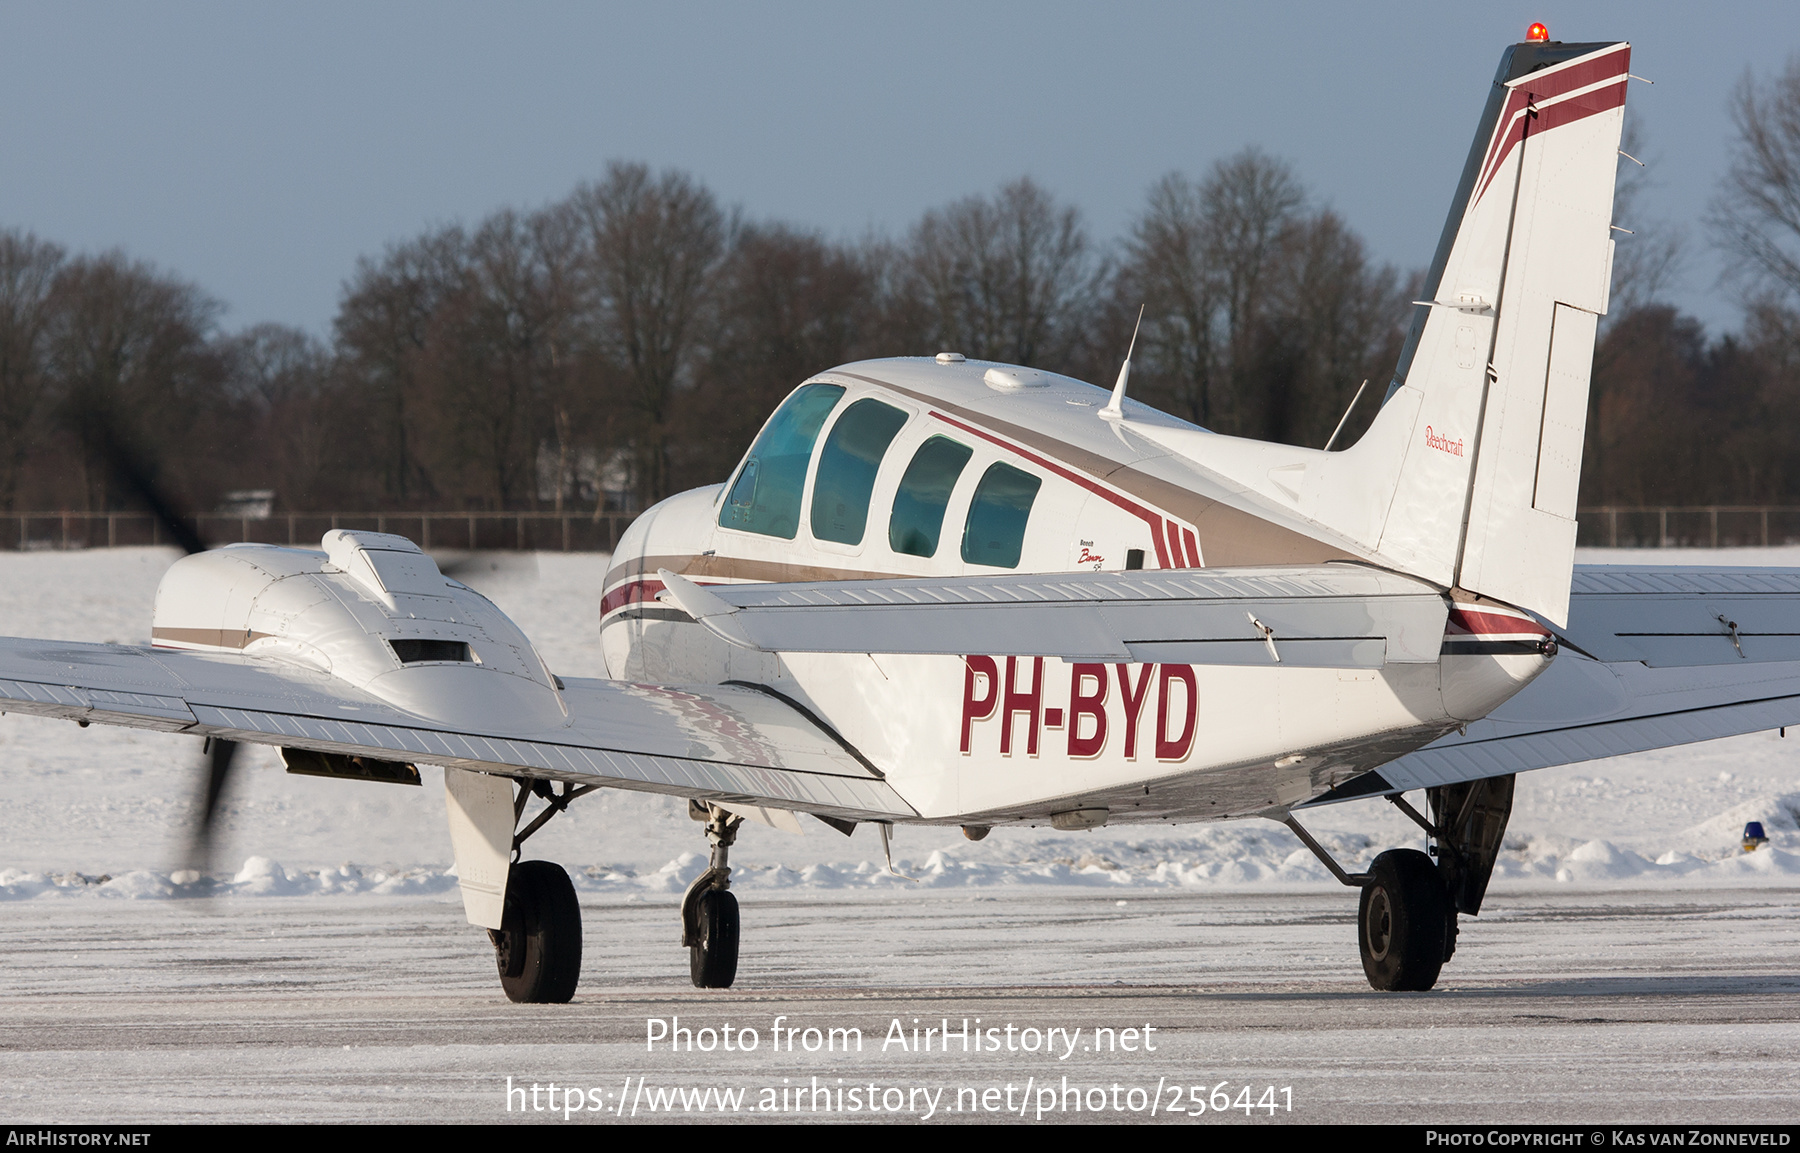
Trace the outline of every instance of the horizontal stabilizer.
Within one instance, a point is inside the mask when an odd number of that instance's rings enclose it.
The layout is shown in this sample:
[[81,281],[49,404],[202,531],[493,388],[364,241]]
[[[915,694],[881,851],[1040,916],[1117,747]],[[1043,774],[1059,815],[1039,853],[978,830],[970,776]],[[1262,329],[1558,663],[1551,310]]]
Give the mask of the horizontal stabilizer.
[[[1566,644],[1550,668],[1487,718],[1380,767],[1369,792],[1403,791],[1685,744],[1800,724],[1800,569],[1579,566],[1574,570]],[[1354,780],[1332,800],[1361,795]]]

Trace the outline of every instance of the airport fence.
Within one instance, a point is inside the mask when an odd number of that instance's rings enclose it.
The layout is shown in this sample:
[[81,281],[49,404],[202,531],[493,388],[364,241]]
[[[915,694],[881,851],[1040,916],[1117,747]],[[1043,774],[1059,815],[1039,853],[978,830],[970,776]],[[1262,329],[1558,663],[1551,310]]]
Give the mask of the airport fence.
[[[203,541],[212,546],[244,541],[316,548],[322,534],[332,528],[364,529],[403,535],[428,550],[612,551],[636,513],[427,511],[423,512],[336,512],[278,514],[265,519],[213,513],[194,518]],[[1800,505],[1713,505],[1705,506],[1597,506],[1579,510],[1578,545],[1631,548],[1708,547],[1765,547],[1800,543]],[[30,512],[0,515],[0,550],[51,550],[167,544],[167,533],[151,514],[133,512]]]
[[1578,545],[1594,547],[1646,548],[1696,547],[1763,547],[1800,544],[1800,505],[1710,505],[1702,506],[1597,506],[1578,510]]
[[[192,518],[203,541],[209,545],[251,542],[316,548],[323,533],[334,528],[370,530],[404,535],[427,550],[501,550],[611,552],[636,514],[576,512],[323,512],[279,514],[265,518],[210,514]],[[167,532],[152,514],[131,512],[31,512],[0,515],[0,548],[26,551],[158,545],[169,543]]]

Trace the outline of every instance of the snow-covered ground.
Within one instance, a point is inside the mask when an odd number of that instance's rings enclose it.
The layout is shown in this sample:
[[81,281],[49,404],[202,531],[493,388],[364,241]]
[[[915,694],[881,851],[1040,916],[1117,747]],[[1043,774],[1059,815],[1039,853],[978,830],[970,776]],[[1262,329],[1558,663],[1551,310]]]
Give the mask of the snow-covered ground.
[[[430,769],[423,789],[290,776],[269,748],[247,747],[222,813],[211,876],[196,876],[183,856],[200,777],[197,739],[8,715],[0,723],[0,789],[6,815],[0,851],[0,898],[340,895],[433,895],[455,900],[440,786]],[[1523,775],[1494,891],[1573,887],[1652,889],[1795,885],[1800,872],[1800,735],[1791,744],[1770,732]],[[1108,828],[1084,833],[1002,829],[975,845],[952,829],[901,828],[896,835],[896,863],[925,889],[1043,886],[1155,891],[1336,886],[1285,828],[1253,821],[1159,829]],[[167,550],[124,549],[69,553],[0,553],[0,635],[147,643],[154,586],[175,555]],[[702,867],[703,839],[680,802],[606,789],[577,803],[533,838],[529,854],[565,863],[585,894],[671,900]],[[534,561],[471,580],[517,620],[561,674],[600,677],[596,606],[607,557],[540,553]],[[804,838],[752,825],[733,854],[734,887],[749,890],[915,890],[883,871],[879,840],[865,830],[850,840],[811,822]],[[1307,822],[1344,861],[1362,863],[1384,848],[1421,843],[1415,828],[1383,802],[1359,802],[1314,812]],[[1587,562],[1800,565],[1800,549],[1699,551],[1584,551]],[[1772,842],[1757,853],[1742,854],[1737,841],[1748,820],[1761,820]]]

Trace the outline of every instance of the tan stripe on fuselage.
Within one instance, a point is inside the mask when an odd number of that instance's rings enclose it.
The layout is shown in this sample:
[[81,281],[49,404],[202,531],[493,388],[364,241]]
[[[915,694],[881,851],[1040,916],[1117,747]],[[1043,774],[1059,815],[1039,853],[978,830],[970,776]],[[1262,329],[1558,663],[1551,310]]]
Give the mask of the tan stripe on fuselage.
[[159,627],[152,630],[152,641],[199,645],[220,648],[244,649],[250,642],[273,635],[248,630],[209,629]]
[[784,583],[830,581],[906,579],[906,574],[842,569],[713,555],[659,555],[634,558],[614,567],[605,577],[604,587],[610,590],[619,580],[653,578],[660,568],[689,577]]

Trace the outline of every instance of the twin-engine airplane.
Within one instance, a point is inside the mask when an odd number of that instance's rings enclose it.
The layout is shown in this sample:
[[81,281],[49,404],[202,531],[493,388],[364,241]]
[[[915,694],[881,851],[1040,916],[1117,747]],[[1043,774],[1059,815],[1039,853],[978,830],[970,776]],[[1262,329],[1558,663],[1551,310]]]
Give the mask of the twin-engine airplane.
[[[567,1001],[577,988],[582,940],[577,897],[559,865],[518,859],[522,842],[577,795],[604,785],[687,797],[712,846],[712,866],[687,893],[680,912],[696,985],[729,987],[737,970],[738,916],[726,859],[742,819],[786,826],[808,813],[847,833],[858,824],[957,824],[974,840],[1003,825],[1093,826],[1264,817],[1285,822],[1345,884],[1360,888],[1359,940],[1365,974],[1376,989],[1429,989],[1454,949],[1458,914],[1478,913],[1509,815],[1516,771],[1800,723],[1800,572],[1573,567],[1576,496],[1596,324],[1608,308],[1613,192],[1630,56],[1627,43],[1568,44],[1536,38],[1505,50],[1391,388],[1368,433],[1346,451],[1318,451],[1216,435],[1125,398],[1129,359],[1112,394],[1072,378],[950,354],[849,364],[807,380],[773,414],[729,483],[676,495],[645,513],[623,537],[602,591],[601,641],[612,680],[558,679],[512,621],[401,537],[335,530],[317,551],[239,544],[179,560],[159,586],[150,647],[0,640],[0,705],[15,711],[277,745],[295,771],[416,782],[418,762],[444,767],[452,845],[469,921],[490,931],[504,991],[515,1001]],[[1392,849],[1355,874],[1335,863],[1294,817],[1308,806],[1386,795],[1428,832],[1436,854]],[[548,805],[526,824],[532,794]]]

